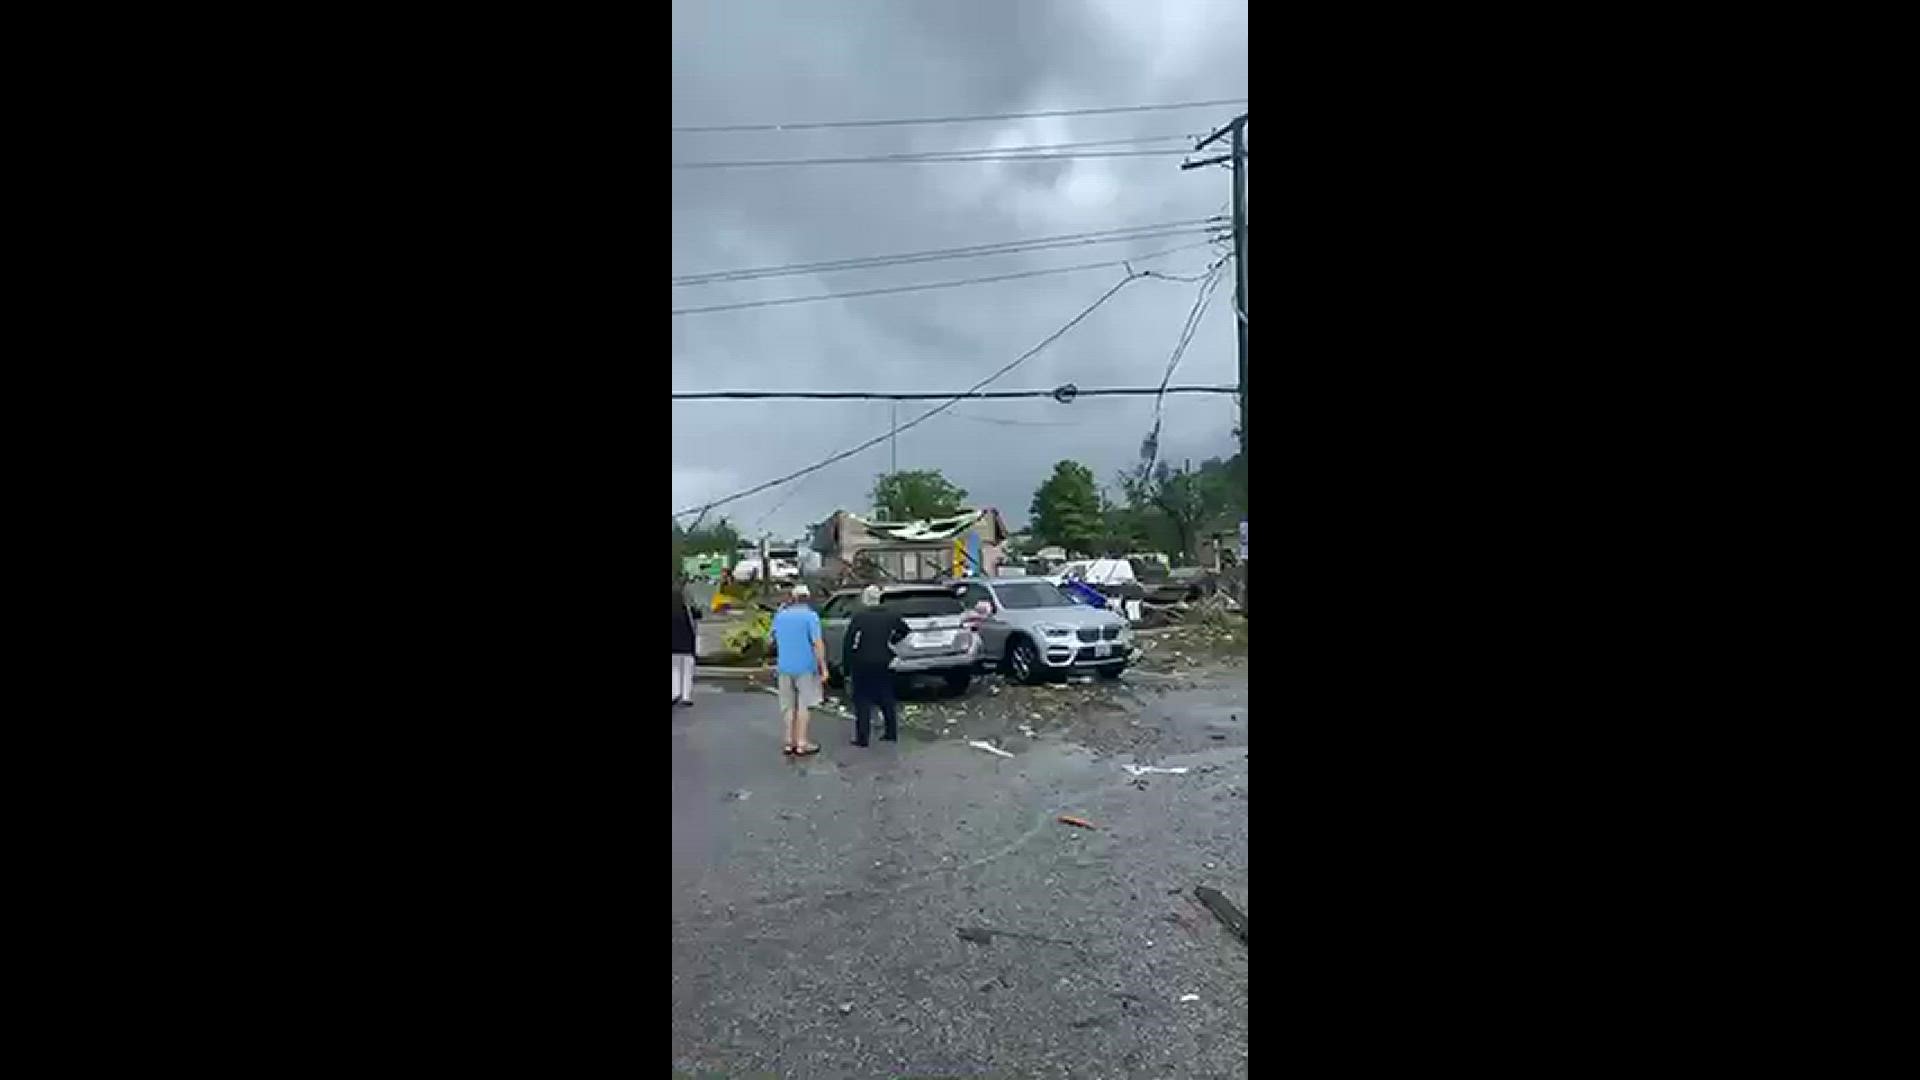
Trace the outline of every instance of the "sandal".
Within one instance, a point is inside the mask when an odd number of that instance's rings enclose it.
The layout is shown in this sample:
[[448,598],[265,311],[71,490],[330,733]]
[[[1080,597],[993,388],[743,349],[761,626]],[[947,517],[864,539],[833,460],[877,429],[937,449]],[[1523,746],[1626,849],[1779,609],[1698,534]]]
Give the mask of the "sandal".
[[795,747],[791,752],[795,756],[806,756],[819,753],[821,748],[818,744],[808,743],[804,745]]

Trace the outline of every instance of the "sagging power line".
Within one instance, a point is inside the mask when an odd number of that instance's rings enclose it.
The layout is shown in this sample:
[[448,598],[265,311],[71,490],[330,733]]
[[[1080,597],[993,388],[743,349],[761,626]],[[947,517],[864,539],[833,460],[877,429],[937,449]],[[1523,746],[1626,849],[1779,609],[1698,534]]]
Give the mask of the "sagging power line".
[[[1164,401],[1166,394],[1172,391],[1170,381],[1193,338],[1215,291],[1223,278],[1222,270],[1229,258],[1224,256],[1209,267],[1170,357],[1156,398],[1152,428],[1142,444],[1141,457],[1150,471],[1156,462],[1164,414]],[[1238,393],[1237,385],[1232,391]]]
[[671,315],[678,316],[748,309],[948,288],[1115,267],[1127,267],[1131,264],[1213,244],[1216,240],[1211,239],[1197,243],[1178,246],[1127,258],[945,281],[803,296],[739,302],[673,309]]
[[1109,115],[1218,107],[1246,103],[1245,97],[1207,101],[1165,104],[1050,110],[1017,113],[981,114],[929,117],[709,125],[674,126],[671,130],[676,134],[743,132],[768,132],[891,126],[907,126],[998,121],[1073,116]]
[[1110,300],[1129,284],[1146,276],[1142,271],[1131,271],[1098,298],[1034,346],[961,393],[904,424],[891,426],[890,430],[803,468],[702,505],[675,512],[672,517],[676,519],[692,514],[703,516],[713,509],[811,474],[877,445],[937,416],[964,400],[978,396],[989,385],[1050,346]]
[[864,269],[950,259],[980,257],[1140,239],[1152,239],[1205,232],[1209,225],[1224,226],[1227,219],[1223,213],[1209,217],[958,247],[882,255],[862,256],[812,262],[705,272],[678,276],[672,280],[675,287],[793,275]]
[[1021,161],[1048,161],[1142,157],[1181,156],[1188,152],[1181,149],[1145,149],[1136,150],[1042,153],[982,153],[935,155],[882,155],[785,159],[760,159],[671,163],[675,170],[688,170],[870,164],[934,164]]
[[1051,398],[1064,404],[1083,397],[1128,396],[1152,396],[1162,394],[1237,394],[1237,387],[1230,385],[1210,385],[1080,388],[1070,383],[1051,389],[999,390],[974,392],[928,391],[901,392],[855,391],[757,390],[675,391],[672,395],[673,400],[873,400],[896,401],[937,400],[967,396],[983,400]]
[[984,157],[989,158],[1058,152],[1188,141],[1191,136],[1172,134],[1040,144],[974,147],[943,150],[908,151],[827,157],[680,162],[669,163],[676,169],[727,168],[793,165],[904,162],[951,159],[962,160]]

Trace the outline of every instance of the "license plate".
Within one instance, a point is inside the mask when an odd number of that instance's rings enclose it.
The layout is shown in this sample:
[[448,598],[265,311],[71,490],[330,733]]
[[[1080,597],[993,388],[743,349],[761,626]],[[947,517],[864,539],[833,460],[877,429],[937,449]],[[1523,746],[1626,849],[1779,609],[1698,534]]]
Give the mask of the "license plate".
[[917,648],[945,647],[952,643],[954,631],[937,631],[915,632],[910,636],[910,644]]
[[1112,646],[1105,643],[1101,643],[1094,646],[1094,654],[1096,658],[1105,658],[1111,656]]

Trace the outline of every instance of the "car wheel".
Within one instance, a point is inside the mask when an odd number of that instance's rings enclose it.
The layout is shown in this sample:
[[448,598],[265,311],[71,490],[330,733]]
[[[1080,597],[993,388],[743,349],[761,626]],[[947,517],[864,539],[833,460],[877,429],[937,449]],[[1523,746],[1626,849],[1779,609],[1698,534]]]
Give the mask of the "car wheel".
[[1012,643],[1008,656],[1009,671],[1017,682],[1029,685],[1037,684],[1043,673],[1036,648],[1031,642],[1023,638]]
[[944,680],[946,688],[952,695],[959,696],[965,693],[972,679],[972,675],[970,671],[963,670],[944,674]]
[[1109,664],[1096,669],[1097,673],[1101,679],[1109,681],[1117,680],[1125,670],[1125,664]]

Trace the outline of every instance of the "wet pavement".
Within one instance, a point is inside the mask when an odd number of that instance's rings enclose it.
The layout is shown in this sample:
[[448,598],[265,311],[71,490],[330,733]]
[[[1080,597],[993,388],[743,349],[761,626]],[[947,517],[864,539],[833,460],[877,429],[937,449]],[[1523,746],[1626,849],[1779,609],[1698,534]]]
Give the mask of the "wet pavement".
[[[1245,669],[1204,667],[1171,677],[1148,670],[1115,683],[1019,688],[989,677],[957,700],[920,692],[900,743],[850,746],[851,720],[817,710],[811,734],[825,749],[807,760],[783,757],[776,699],[756,686],[698,684],[695,707],[672,715],[673,1064],[679,1075],[831,1077],[930,1076],[1245,1076],[1247,949],[1193,894],[1206,885],[1247,909]],[[1188,772],[1132,775],[1122,766],[1146,763]],[[1002,748],[1010,759],[966,745],[974,739]],[[1086,820],[1093,830],[1059,823],[1061,814]]]

